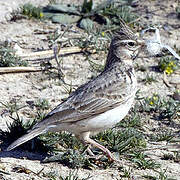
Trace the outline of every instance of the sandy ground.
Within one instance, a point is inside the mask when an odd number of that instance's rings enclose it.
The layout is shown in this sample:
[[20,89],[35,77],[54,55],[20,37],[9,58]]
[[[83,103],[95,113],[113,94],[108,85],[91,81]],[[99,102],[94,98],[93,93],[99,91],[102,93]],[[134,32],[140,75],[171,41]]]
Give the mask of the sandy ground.
[[[56,80],[51,79],[49,80],[45,74],[40,72],[40,73],[7,74],[0,74],[0,102],[8,102],[13,99],[19,100],[23,106],[28,101],[35,101],[40,98],[45,98],[49,100],[51,108],[60,103],[63,98],[67,97],[66,89]],[[9,19],[11,11],[18,8],[20,4],[25,2],[22,0],[8,0],[4,1],[0,1],[0,42],[9,39],[19,43],[17,44],[28,52],[40,49],[48,49],[47,36],[33,33],[37,30],[47,29],[54,30],[60,27],[58,24],[53,24],[49,22],[41,22],[34,20],[29,20],[25,19],[15,22],[10,22],[6,20]],[[41,164],[40,162],[41,156],[31,153],[14,151],[12,152],[0,152],[0,179],[10,180],[13,179],[21,180],[28,179],[48,179],[47,174],[49,173],[61,176],[66,176],[71,170],[58,163]],[[173,13],[177,5],[178,1],[174,0],[171,3],[167,0],[162,2],[160,1],[152,1],[143,1],[143,3],[138,6],[137,10],[141,16],[145,16],[143,22],[156,24],[162,24],[161,32],[164,41],[172,47],[175,45],[180,49],[180,22]],[[93,76],[95,74],[90,71],[89,63],[83,60],[86,58],[81,54],[77,54],[68,57],[64,57],[63,69],[66,75],[66,81],[75,85],[79,85],[83,83]],[[144,85],[143,83],[139,83],[139,87],[141,90],[141,94],[151,95],[155,93],[161,94],[161,96],[168,96],[173,94],[174,90],[180,88],[180,78],[179,74],[175,74],[167,78],[170,84],[173,85],[169,88],[162,82],[163,75],[152,71],[148,72],[154,76],[158,83],[153,83],[149,85]],[[164,150],[160,149],[153,151],[147,151],[148,155],[157,162],[161,164],[161,168],[162,172],[166,170],[166,175],[176,179],[180,179],[180,164],[167,160],[163,160],[159,157],[166,153],[172,153],[171,148]],[[91,170],[78,169],[78,179],[86,178],[90,174],[92,180],[103,179],[111,180],[112,179],[120,179],[119,174],[121,173],[116,169],[111,169],[101,170],[99,169]],[[132,179],[141,179],[143,175],[154,175],[158,178],[158,173],[148,169],[144,170],[132,169]],[[136,62],[140,65],[145,63],[145,66],[148,67],[157,65],[157,61],[153,58],[149,59],[143,59],[139,58]],[[7,128],[6,122],[10,122],[11,121],[8,116],[0,117],[0,128],[4,130]],[[13,171],[14,167],[18,167],[21,166],[31,170],[31,173],[20,173]],[[26,119],[30,119],[32,115],[31,108],[26,108],[21,112],[25,117]],[[49,0],[29,1],[37,5],[47,5]],[[137,72],[138,80],[142,79],[146,75],[141,71]],[[153,126],[158,126],[158,124],[154,122]],[[150,148],[156,147],[156,145],[151,145]],[[7,172],[10,174],[1,173],[1,171]],[[158,145],[165,145],[163,142]],[[148,11],[143,10],[141,9],[148,9]],[[78,1],[76,2],[80,3],[83,1]],[[28,159],[21,157],[29,157]],[[72,1],[66,1],[67,3]],[[155,13],[150,13],[152,11]]]

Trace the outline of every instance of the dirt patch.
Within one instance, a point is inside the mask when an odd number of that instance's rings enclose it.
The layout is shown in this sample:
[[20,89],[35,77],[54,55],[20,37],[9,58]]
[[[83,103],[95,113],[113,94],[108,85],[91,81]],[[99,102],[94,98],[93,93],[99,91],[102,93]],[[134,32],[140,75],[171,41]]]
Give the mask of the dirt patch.
[[[48,99],[51,109],[58,105],[62,100],[68,96],[67,89],[58,79],[48,78],[47,74],[43,72],[37,72],[33,73],[0,74],[0,102],[9,102],[13,100],[18,100],[22,106],[27,104],[28,101],[35,101],[38,99]],[[15,1],[6,0],[6,2],[0,2],[1,13],[0,18],[1,25],[0,32],[0,41],[10,40],[18,43],[25,53],[27,53],[43,49],[48,49],[48,42],[46,34],[36,34],[37,30],[49,30],[54,31],[57,27],[63,32],[60,25],[49,22],[43,22],[36,20],[23,19],[15,22],[6,21],[6,17],[8,17],[13,10],[18,8],[24,1],[20,0],[13,0]],[[52,179],[47,176],[55,177],[66,176],[71,172],[77,172],[59,163],[50,163],[44,164],[40,163],[42,155],[25,152],[25,153],[16,151],[10,152],[4,152],[0,151],[0,176],[3,179]],[[180,50],[180,22],[175,13],[178,5],[178,1],[149,1],[138,1],[138,6],[132,10],[141,16],[140,22],[146,26],[153,24],[161,24],[160,31],[163,41],[172,47],[176,46]],[[162,73],[154,71],[153,67],[157,66],[158,62],[155,58],[138,58],[136,62],[138,66],[144,65],[148,70],[147,72],[138,71],[137,75],[139,83],[139,87],[141,95],[152,96],[154,93],[159,94],[163,97],[167,97],[173,94],[175,90],[179,89],[180,79],[179,71],[167,77],[167,81],[172,85],[169,88],[164,82]],[[74,85],[74,89],[88,80],[96,74],[92,72],[89,62],[85,61],[86,57],[82,54],[74,54],[63,58],[63,71],[65,75],[65,81],[70,84]],[[147,156],[161,165],[161,168],[157,171],[162,171],[167,177],[171,177],[175,179],[180,179],[180,164],[171,160],[163,160],[162,156],[169,153],[178,152],[179,144],[167,144],[163,142],[152,144],[148,144],[149,151],[146,151]],[[82,179],[91,176],[91,179],[121,179],[122,172],[118,169],[114,168],[109,168],[105,170],[97,169],[91,170],[79,169],[77,173],[78,179]],[[130,170],[130,179],[143,179],[143,176],[151,175],[161,179],[160,174],[150,169],[137,169],[127,165],[122,161],[123,166]],[[170,127],[164,126],[157,121],[149,120],[144,120],[148,123],[143,126],[147,133],[151,129],[165,128],[174,131],[178,131],[178,127]],[[21,110],[20,113],[27,122],[33,115],[32,109],[27,107]],[[8,127],[6,123],[12,122],[8,115],[0,116],[0,129],[4,130]],[[150,84],[146,84],[142,82],[148,74],[153,77],[157,81]],[[104,53],[95,61],[100,64],[104,63],[106,59],[106,54]],[[49,1],[31,1],[34,5],[47,5]],[[78,35],[84,32],[73,25]],[[17,169],[23,167],[31,171],[18,171]],[[22,157],[28,157],[28,159],[22,159]],[[2,113],[3,108],[0,108],[0,112]],[[77,2],[82,4],[82,1]]]

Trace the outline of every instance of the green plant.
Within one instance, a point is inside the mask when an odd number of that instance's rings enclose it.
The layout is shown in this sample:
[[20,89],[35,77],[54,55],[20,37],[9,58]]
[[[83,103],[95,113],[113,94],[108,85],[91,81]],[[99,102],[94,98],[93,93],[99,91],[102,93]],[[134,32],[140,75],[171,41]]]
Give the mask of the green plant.
[[175,151],[174,154],[174,162],[180,163],[180,151]]
[[[11,144],[14,141],[28,132],[28,130],[32,128],[38,120],[38,118],[30,121],[28,121],[25,123],[23,119],[19,116],[18,111],[20,109],[24,107],[17,108],[17,104],[15,104],[14,106],[13,104],[13,109],[10,110],[10,116],[9,116],[13,121],[12,123],[8,124],[7,125],[7,130],[4,131],[0,129],[0,139],[3,143],[1,144],[2,148],[3,146],[7,146],[7,144]],[[44,145],[44,142],[41,140],[37,138],[35,138],[25,143],[18,147],[18,148],[23,149],[25,149],[31,152],[31,151],[40,152],[46,152],[50,151],[49,147]]]
[[60,176],[60,180],[87,180],[91,178],[91,177],[89,174],[88,177],[80,179],[77,174],[79,172],[77,171],[73,171],[75,172],[70,171],[68,175],[65,177]]
[[145,169],[155,169],[160,167],[161,166],[154,161],[150,159],[146,158],[146,155],[140,152],[134,152],[131,154],[129,154],[129,159],[136,164],[138,168]]
[[101,16],[102,14],[105,17],[109,18],[109,20],[110,20],[112,24],[120,24],[120,20],[121,18],[127,23],[133,22],[137,17],[137,15],[131,12],[131,10],[129,6],[121,6],[121,5],[119,6],[115,3],[111,3],[110,5],[103,9]]
[[3,103],[5,102],[0,102],[1,107],[0,105],[0,107],[4,109],[4,111],[3,109],[4,113],[9,113],[12,117],[12,115],[15,111],[17,114],[18,110],[19,110],[23,108],[24,107],[26,106],[20,105],[17,103],[17,100],[13,100],[15,99],[11,100],[10,102]]
[[152,137],[151,135],[151,140],[154,141],[158,142],[163,141],[167,141],[168,142],[172,140],[174,136],[172,132],[170,131],[165,130],[163,131],[162,131],[158,133],[153,133]]
[[44,17],[42,16],[44,16],[41,8],[40,7],[36,7],[30,3],[28,3],[24,4],[21,8],[21,10],[22,14],[28,16],[30,18],[35,18],[40,19]]
[[75,45],[73,46],[78,46],[83,49],[84,49],[85,60],[89,62],[91,69],[94,72],[101,72],[104,68],[104,67],[103,63],[95,60],[98,57],[95,55],[99,54],[100,55],[105,52],[107,52],[108,48],[108,44],[110,41],[110,36],[106,34],[105,37],[102,38],[102,36],[99,31],[98,33],[89,33],[87,37],[87,35],[85,35],[80,38],[71,39],[71,44]]
[[169,154],[164,154],[162,158],[164,160],[173,160],[174,158],[174,156],[173,155],[168,153]]
[[167,169],[163,170],[162,169],[159,173],[158,171],[159,175],[158,179],[161,180],[169,180],[168,176],[166,174]]
[[149,175],[144,175],[143,177],[147,179],[148,180],[178,180],[171,177],[168,177],[166,174],[167,169],[166,169],[164,170],[159,171],[155,170],[158,174],[158,177]]
[[[22,118],[21,119],[17,113],[16,112],[16,117],[11,117],[13,120],[14,121],[6,126],[8,126],[7,130],[3,131],[4,130],[0,130],[0,139],[3,143],[2,142],[1,146],[6,146],[6,145],[11,143],[23,135],[27,133],[27,132],[36,122],[35,120],[30,123],[22,123],[24,122]],[[49,150],[45,145],[44,147],[44,143],[40,140],[38,138],[34,138],[33,140],[27,142],[19,147],[17,148],[25,149],[29,151],[36,152],[48,152]]]
[[129,169],[123,168],[123,174],[119,176],[121,176],[123,178],[129,178],[127,179],[131,178],[132,169],[128,168]]
[[127,128],[133,127],[136,128],[141,127],[141,117],[140,113],[139,113],[133,109],[132,109],[128,115],[121,121],[116,125],[116,127],[120,127]]
[[141,111],[149,112],[153,112],[154,110],[154,112],[159,111],[159,110],[162,105],[160,97],[158,94],[154,94],[154,95],[147,97],[144,98],[140,101],[138,102],[141,103],[141,107],[142,107]]
[[59,176],[55,171],[48,173],[44,174],[44,177],[49,178],[51,178],[48,180],[87,180],[91,178],[91,176],[89,175],[85,178],[80,179],[78,176],[78,170],[72,170],[74,171],[70,170],[68,174],[64,176],[59,175],[61,176]]
[[87,13],[91,12],[93,4],[93,1],[92,0],[86,1],[88,0],[84,0],[82,7],[82,13]]
[[159,118],[162,119],[166,119],[170,120],[174,119],[178,119],[179,117],[178,112],[179,114],[180,108],[180,102],[178,101],[176,101],[171,98],[167,99],[169,100],[164,100],[163,102],[163,106],[160,112],[160,114]]
[[144,138],[142,134],[135,129],[133,128],[127,128],[123,130],[122,129],[120,130],[112,131],[114,130],[109,130],[102,133],[100,133],[96,136],[96,140],[97,140],[103,144],[103,146],[108,146],[108,149],[111,151],[117,152],[121,154],[122,154],[127,151],[134,150],[137,148],[142,148],[146,147],[146,143]]
[[70,149],[67,149],[66,152],[58,153],[58,154],[45,159],[43,162],[53,162],[57,161],[70,168],[74,168],[72,169],[79,168],[92,169],[94,166],[92,162],[87,157],[87,156],[80,154],[79,151]]
[[167,57],[163,57],[165,58],[161,58],[158,64],[159,69],[161,69],[159,70],[168,74],[168,75],[172,74],[175,70],[177,70],[179,66],[177,61],[173,58]]
[[[58,22],[64,24],[77,23],[78,26],[82,28],[91,33],[99,30],[102,32],[110,32],[113,30],[118,29],[120,24],[121,24],[121,19],[124,19],[124,21],[131,24],[133,27],[138,16],[134,13],[131,10],[131,6],[130,8],[131,2],[133,0],[128,0],[128,2],[127,3],[111,1],[104,2],[100,3],[96,6],[93,6],[93,0],[84,0],[82,5],[77,7],[78,6],[73,5],[67,6],[63,4],[56,4],[50,5],[44,8],[44,16],[50,19],[54,22]],[[57,13],[61,13],[61,16],[57,15]]]
[[38,99],[35,103],[36,108],[39,110],[44,110],[42,111],[47,110],[50,108],[49,101],[46,99]]
[[141,177],[143,177],[147,180],[156,180],[158,179],[154,176],[150,175],[144,175]]
[[20,66],[26,66],[28,65],[27,61],[20,60],[22,59],[16,55],[14,50],[8,45],[3,44],[5,45],[0,45],[0,67],[5,67]]
[[144,98],[140,101],[139,102],[141,107],[140,108],[140,112],[143,112],[152,113],[151,116],[154,113],[159,120],[166,119],[170,120],[178,118],[178,114],[180,106],[180,105],[179,101],[173,100],[172,98],[168,98],[164,99],[159,96],[158,94],[154,94],[154,95],[147,97]]
[[141,81],[144,82],[146,84],[152,84],[152,82],[157,82],[156,78],[152,75],[149,75],[149,72],[144,79]]
[[94,62],[91,58],[92,57],[87,56],[87,59],[90,65],[91,69],[91,71],[100,72],[102,72],[104,69],[104,65],[99,64]]
[[44,141],[48,147],[49,146],[54,147],[53,150],[54,152],[59,151],[63,150],[62,149],[58,149],[59,146],[64,148],[67,149],[72,149],[79,150],[83,149],[83,145],[78,141],[76,137],[69,133],[65,132],[58,133],[57,131],[57,133],[53,133],[49,132],[50,133],[45,133],[47,134],[40,135],[40,139]]

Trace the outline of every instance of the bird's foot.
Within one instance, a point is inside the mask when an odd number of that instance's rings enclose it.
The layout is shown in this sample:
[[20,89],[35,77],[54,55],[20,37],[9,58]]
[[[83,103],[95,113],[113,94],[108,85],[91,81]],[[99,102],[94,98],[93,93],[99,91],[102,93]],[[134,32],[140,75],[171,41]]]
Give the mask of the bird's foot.
[[94,154],[91,150],[91,148],[90,150],[91,145],[101,150],[107,155],[109,162],[114,162],[121,163],[121,161],[116,159],[112,153],[106,148],[100,144],[89,138],[88,137],[88,142],[86,139],[86,143],[90,144],[89,145],[86,150],[90,156],[95,157],[97,158],[95,159],[100,159],[103,155],[98,156],[98,157],[94,155]]

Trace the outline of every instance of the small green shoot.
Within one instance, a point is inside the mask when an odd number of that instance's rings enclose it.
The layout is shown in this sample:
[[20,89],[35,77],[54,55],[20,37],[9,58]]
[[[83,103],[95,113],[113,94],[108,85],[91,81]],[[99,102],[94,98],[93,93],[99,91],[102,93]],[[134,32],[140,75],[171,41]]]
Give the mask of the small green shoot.
[[12,99],[14,100],[9,101],[11,102],[5,102],[7,103],[0,102],[0,106],[3,110],[3,111],[2,115],[6,113],[9,113],[12,117],[12,115],[15,111],[16,114],[18,111],[19,110],[25,107],[26,106],[20,105],[17,103],[17,100]]
[[21,8],[22,14],[28,16],[30,18],[42,19],[44,16],[41,8],[40,7],[36,7],[30,3],[28,3],[24,4]]
[[165,119],[169,120],[169,121],[173,119],[177,119],[178,118],[178,114],[180,106],[180,105],[179,101],[174,100],[171,98],[164,99],[159,96],[158,94],[154,94],[154,95],[144,98],[142,99],[144,100],[139,101],[141,104],[140,112],[144,112],[151,113],[152,116],[154,112],[157,118],[158,117],[160,120]]
[[166,141],[169,142],[173,139],[174,135],[173,136],[172,132],[168,131],[163,130],[165,131],[160,132],[156,134],[157,133],[153,133],[152,137],[151,135],[151,140],[154,141],[158,142],[162,141]]
[[46,110],[49,110],[50,106],[49,101],[46,99],[38,99],[35,103],[36,108],[39,110],[44,110],[42,111]]
[[134,153],[129,155],[130,160],[136,164],[137,168],[144,169],[153,169],[158,168],[161,166],[158,164],[154,161],[150,159],[146,158],[146,155],[140,152],[135,153],[134,151]]
[[5,45],[0,45],[0,67],[9,67],[22,66],[26,66],[28,65],[27,61],[21,60],[21,58],[16,55],[14,50],[9,46],[11,45],[7,45],[3,44]]
[[158,64],[159,68],[159,70],[166,73],[166,74],[170,75],[179,68],[178,61],[177,61],[173,58],[168,57],[164,57],[163,59],[162,57]]
[[126,152],[133,149],[134,150],[137,148],[142,148],[146,147],[146,143],[144,138],[141,133],[136,130],[137,129],[131,128],[126,128],[128,129],[113,131],[114,130],[109,130],[102,133],[100,133],[96,136],[96,140],[97,140],[105,146],[108,146],[108,149],[111,151],[117,152],[121,154],[124,152]]
[[149,75],[149,72],[144,79],[141,81],[144,82],[146,84],[152,84],[153,82],[157,82],[156,78],[152,75]]

